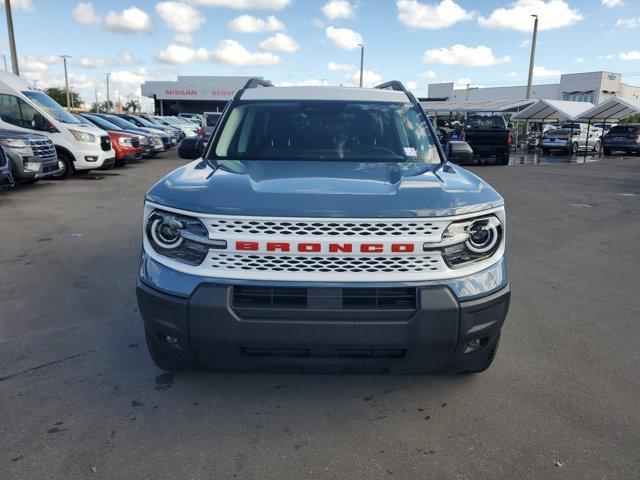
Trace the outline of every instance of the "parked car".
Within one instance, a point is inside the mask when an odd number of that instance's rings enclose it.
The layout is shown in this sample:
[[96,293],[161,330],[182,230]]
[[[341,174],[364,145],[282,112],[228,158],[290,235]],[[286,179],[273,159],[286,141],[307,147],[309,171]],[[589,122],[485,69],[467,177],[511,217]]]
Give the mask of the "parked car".
[[473,150],[474,154],[483,157],[495,157],[497,163],[505,165],[509,163],[511,145],[513,140],[511,130],[502,115],[472,115],[468,116],[463,128],[462,140],[468,143]]
[[13,185],[14,183],[10,168],[10,163],[5,152],[3,147],[0,144],[0,188],[9,185]]
[[179,118],[184,118],[202,127],[204,123],[204,119],[202,114],[192,113],[179,113]]
[[640,126],[639,122],[634,124],[618,125],[612,127],[602,138],[603,149],[604,155],[610,155],[615,151],[619,151],[627,153],[635,153],[636,155],[640,155]]
[[186,121],[182,122],[176,121],[177,117],[168,117],[154,116],[150,116],[146,117],[153,121],[161,125],[166,126],[170,126],[179,129],[181,132],[179,136],[180,139],[197,136],[199,128],[198,126],[190,122]]
[[560,128],[548,131],[542,136],[541,143],[543,154],[548,155],[554,151],[558,151],[569,155],[573,155],[586,148],[591,151],[599,152],[601,148],[601,142],[600,140],[601,130],[595,127],[590,127],[584,123],[569,122],[564,124]]
[[144,133],[153,137],[154,152],[157,153],[169,150],[172,148],[170,137],[162,130],[156,128],[140,127],[115,114],[99,114],[97,115],[117,125],[126,130],[137,129]]
[[86,171],[114,163],[115,156],[107,133],[100,129],[83,125],[74,117],[44,92],[35,88],[22,78],[5,71],[0,71],[0,128],[18,130],[24,133],[38,133],[46,136],[52,141],[56,149],[60,168],[55,178],[67,178],[75,171]]
[[222,120],[203,156],[202,138],[184,139],[180,148],[192,161],[159,180],[146,194],[143,217],[142,253],[137,290],[138,306],[143,318],[149,352],[158,367],[167,370],[195,368],[202,364],[219,371],[302,370],[410,373],[439,372],[477,373],[488,369],[496,355],[501,329],[508,311],[510,292],[505,261],[505,211],[503,198],[483,180],[447,160],[437,142],[436,133],[416,98],[398,82],[389,82],[374,89],[334,87],[273,87],[255,78],[239,91],[229,105],[230,116]]
[[[85,113],[80,115],[86,120],[107,131],[113,131],[131,134],[136,136],[138,140],[139,148],[142,158],[148,158],[155,155],[154,144],[154,137],[149,133],[137,128],[132,123],[130,129],[125,129],[120,126],[115,124],[96,114],[89,114]],[[123,123],[127,121],[122,120]]]
[[49,138],[43,135],[13,130],[2,130],[0,132],[0,144],[3,148],[11,175],[14,181],[20,183],[34,183],[41,179],[50,177],[60,171],[55,146]]
[[[117,128],[105,128],[108,134],[116,156],[115,166],[120,167],[125,165],[131,162],[142,158],[142,150],[140,147],[140,141],[137,135],[131,133],[127,133],[115,126]],[[93,125],[93,123],[83,116],[76,114],[75,116],[88,124]]]
[[205,112],[204,117],[204,122],[203,126],[204,134],[205,141],[208,141],[212,134],[222,114],[219,112]]
[[117,116],[119,116],[141,128],[152,128],[163,132],[169,136],[170,142],[170,148],[178,143],[180,136],[180,129],[174,127],[168,126],[160,125],[149,120],[139,115],[121,114]]

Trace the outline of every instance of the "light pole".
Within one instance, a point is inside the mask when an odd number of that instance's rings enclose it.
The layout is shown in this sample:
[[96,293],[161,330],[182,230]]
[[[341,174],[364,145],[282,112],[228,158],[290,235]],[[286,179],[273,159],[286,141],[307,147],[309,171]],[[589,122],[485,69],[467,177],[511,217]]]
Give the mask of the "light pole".
[[59,55],[63,60],[64,67],[65,81],[66,99],[67,109],[71,108],[70,95],[68,78],[67,63],[67,58],[72,58],[68,55]]
[[8,71],[6,55],[4,54],[0,54],[3,58],[4,63],[4,67],[5,71]]
[[96,113],[99,113],[99,107],[98,96],[98,92],[99,91],[95,90],[95,97],[96,109]]
[[359,87],[362,88],[363,86],[363,76],[364,56],[364,44],[359,44],[357,45],[361,47],[360,66]]
[[12,17],[11,4],[10,0],[5,0],[5,7],[7,23],[7,28],[9,37],[9,41],[12,63],[12,67],[14,75],[19,75],[19,69],[15,41],[13,23]]
[[532,86],[533,72],[535,60],[535,55],[537,38],[538,22],[538,15],[530,15],[535,18],[534,23],[530,57],[530,61],[526,94],[526,98],[527,100],[531,98],[531,90]]
[[110,112],[110,101],[109,82],[110,73],[109,71],[106,75],[106,92],[107,98],[106,102],[107,108],[107,112]]

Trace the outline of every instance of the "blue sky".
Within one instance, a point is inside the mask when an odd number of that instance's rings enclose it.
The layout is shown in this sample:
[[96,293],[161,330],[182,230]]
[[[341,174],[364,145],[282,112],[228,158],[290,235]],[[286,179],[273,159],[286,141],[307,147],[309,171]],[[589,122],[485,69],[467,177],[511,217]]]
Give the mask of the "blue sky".
[[[55,55],[70,54],[71,84],[90,102],[96,89],[104,96],[106,72],[112,72],[113,88],[123,97],[135,95],[142,79],[174,79],[176,75],[260,75],[277,83],[346,84],[356,82],[360,41],[365,43],[365,81],[369,83],[398,78],[422,95],[428,83],[447,81],[483,86],[523,84],[527,74],[533,11],[541,16],[535,83],[556,82],[560,73],[606,70],[622,73],[625,83],[640,84],[640,0],[526,0],[510,1],[450,0],[194,0],[174,1],[130,0],[12,0],[16,38],[22,74],[41,88],[63,84],[62,63]],[[6,23],[2,18],[0,51],[9,56]]]

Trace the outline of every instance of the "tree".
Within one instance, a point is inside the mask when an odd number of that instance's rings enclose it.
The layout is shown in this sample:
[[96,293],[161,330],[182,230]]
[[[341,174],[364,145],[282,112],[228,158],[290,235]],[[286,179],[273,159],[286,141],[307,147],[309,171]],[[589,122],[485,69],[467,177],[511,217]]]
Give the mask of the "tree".
[[141,111],[141,107],[139,102],[135,99],[131,99],[125,104],[124,109],[128,112],[135,113]]
[[[114,103],[113,101],[109,101],[109,106],[106,101],[104,101],[99,103],[99,111],[102,113],[109,112],[107,111],[112,111],[114,107]],[[96,102],[93,102],[90,107],[90,111],[92,112],[96,112],[98,111],[96,107]]]
[[[45,92],[58,103],[62,106],[72,107],[67,105],[66,96],[66,90],[63,88],[55,87],[52,87],[45,89]],[[84,103],[78,93],[70,89],[71,103],[73,107],[78,107]]]

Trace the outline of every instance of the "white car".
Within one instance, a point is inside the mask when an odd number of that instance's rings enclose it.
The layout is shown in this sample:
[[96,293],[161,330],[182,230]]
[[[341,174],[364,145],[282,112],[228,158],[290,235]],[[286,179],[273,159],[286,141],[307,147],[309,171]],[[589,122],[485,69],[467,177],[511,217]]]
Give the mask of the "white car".
[[6,71],[0,71],[0,128],[20,131],[26,133],[39,133],[49,138],[55,146],[60,168],[57,178],[67,178],[75,171],[86,171],[115,164],[115,153],[111,146],[108,133],[98,128],[84,125],[44,92],[34,87],[21,78]]
[[162,125],[169,126],[180,129],[183,135],[182,138],[194,137],[198,135],[198,131],[199,129],[197,125],[187,121],[185,123],[178,121],[175,117],[159,116],[152,116],[151,118],[155,121]]
[[591,127],[585,123],[570,122],[562,125],[562,127],[557,129],[547,131],[542,137],[540,144],[544,154],[547,155],[554,151],[560,151],[570,155],[574,155],[585,148],[589,151],[598,152],[601,150],[601,141],[602,129],[592,126]]

